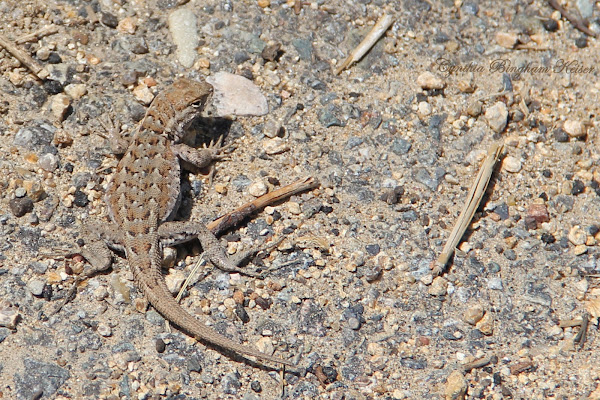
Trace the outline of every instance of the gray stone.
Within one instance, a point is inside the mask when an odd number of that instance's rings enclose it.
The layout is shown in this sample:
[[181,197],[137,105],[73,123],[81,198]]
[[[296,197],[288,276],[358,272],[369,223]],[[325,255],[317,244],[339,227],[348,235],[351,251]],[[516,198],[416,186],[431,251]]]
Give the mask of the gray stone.
[[393,142],[391,146],[391,150],[397,155],[402,155],[407,154],[410,150],[412,146],[411,143],[406,140],[401,138],[396,138]]
[[28,358],[24,359],[24,367],[22,375],[18,373],[14,375],[15,389],[18,399],[27,399],[38,398],[40,391],[45,398],[53,398],[53,394],[64,384],[66,380],[70,378],[70,374],[67,369],[62,368],[55,364],[47,363]]

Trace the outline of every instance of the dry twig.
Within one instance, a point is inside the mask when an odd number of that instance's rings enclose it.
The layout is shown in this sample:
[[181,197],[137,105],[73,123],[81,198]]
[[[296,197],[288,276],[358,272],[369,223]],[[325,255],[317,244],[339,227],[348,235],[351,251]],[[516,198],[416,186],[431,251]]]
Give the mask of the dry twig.
[[310,177],[303,180],[295,182],[258,198],[251,202],[247,203],[235,210],[218,218],[207,225],[208,229],[216,235],[239,224],[242,220],[261,208],[298,193],[315,188],[320,184],[314,177]]
[[48,71],[35,60],[28,54],[21,50],[17,47],[9,40],[4,36],[0,34],[0,47],[4,48],[14,57],[18,60],[34,74],[38,79],[42,80],[46,79],[49,75]]
[[15,40],[15,44],[21,44],[36,41],[43,37],[47,36],[52,35],[58,32],[59,28],[57,25],[47,25],[35,32],[22,36]]
[[559,4],[557,0],[548,0],[549,5],[555,9],[560,12],[563,17],[572,23],[575,28],[588,35],[594,37],[598,35],[587,27],[583,21],[579,19],[574,17],[570,14]]
[[432,262],[431,269],[434,276],[440,275],[443,271],[463,235],[470,223],[475,213],[484,194],[490,179],[496,162],[503,149],[503,144],[496,142],[491,146],[479,172],[469,192],[463,209],[440,255],[436,261]]
[[392,24],[393,20],[390,15],[384,14],[377,22],[363,40],[349,55],[344,61],[335,71],[335,75],[337,75],[342,71],[353,63],[360,60],[374,45],[385,32]]

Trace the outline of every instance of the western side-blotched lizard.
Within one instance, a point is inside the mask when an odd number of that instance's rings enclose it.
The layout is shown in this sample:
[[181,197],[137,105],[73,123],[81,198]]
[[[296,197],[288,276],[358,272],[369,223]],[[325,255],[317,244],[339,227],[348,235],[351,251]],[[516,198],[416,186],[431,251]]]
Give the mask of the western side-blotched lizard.
[[180,79],[156,97],[134,135],[117,167],[106,194],[106,202],[113,225],[87,223],[82,234],[86,245],[79,251],[88,261],[94,270],[107,269],[112,262],[110,248],[124,251],[136,282],[152,306],[167,319],[197,338],[238,353],[288,365],[294,364],[235,342],[211,329],[183,309],[173,297],[168,289],[161,272],[162,247],[174,245],[198,237],[208,259],[221,269],[232,271],[238,269],[228,258],[215,236],[201,223],[171,221],[180,203],[180,158],[200,167],[208,166],[212,161],[220,158],[222,149],[217,146],[203,149],[196,149],[181,143],[185,125],[201,111],[213,88],[209,84],[186,79]]

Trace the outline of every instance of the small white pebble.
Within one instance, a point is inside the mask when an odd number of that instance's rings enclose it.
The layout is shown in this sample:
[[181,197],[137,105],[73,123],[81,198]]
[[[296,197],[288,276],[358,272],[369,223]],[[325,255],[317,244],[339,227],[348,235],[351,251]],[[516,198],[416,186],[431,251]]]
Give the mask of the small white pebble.
[[102,335],[100,336],[108,337],[112,335],[112,332],[111,327],[103,323],[99,323],[97,329],[98,334]]
[[580,121],[568,119],[569,120],[566,120],[563,127],[565,132],[570,136],[573,137],[581,137],[585,135],[586,133],[585,129],[583,125]]
[[432,108],[430,104],[427,102],[423,101],[419,103],[418,108],[418,114],[423,117],[425,116],[429,116],[432,112]]
[[521,169],[522,168],[522,164],[520,160],[516,158],[511,156],[506,156],[502,163],[502,169],[506,170],[508,172],[514,173],[518,173]]
[[445,86],[445,82],[441,79],[437,77],[432,73],[427,71],[423,73],[417,77],[417,83],[421,88],[425,90],[438,89],[443,89]]
[[259,197],[266,194],[268,192],[268,188],[266,184],[263,181],[259,180],[260,181],[256,181],[249,185],[248,189],[248,193],[255,197]]
[[288,151],[289,147],[285,141],[282,138],[276,137],[271,139],[263,141],[263,149],[267,155],[273,155],[282,153]]
[[286,206],[289,212],[294,215],[298,215],[301,213],[301,209],[299,203],[291,201],[290,201],[286,203]]

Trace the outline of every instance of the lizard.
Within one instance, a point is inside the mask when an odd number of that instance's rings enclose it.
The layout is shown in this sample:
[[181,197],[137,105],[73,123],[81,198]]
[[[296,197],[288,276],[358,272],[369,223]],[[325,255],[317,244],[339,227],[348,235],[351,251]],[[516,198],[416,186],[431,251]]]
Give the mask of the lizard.
[[90,270],[81,275],[87,276],[110,267],[112,260],[111,249],[124,252],[136,283],[154,309],[170,321],[199,340],[209,342],[221,348],[260,359],[291,366],[295,364],[235,342],[211,329],[182,308],[169,291],[161,272],[162,247],[175,245],[197,237],[200,241],[206,257],[216,266],[224,270],[240,272],[239,268],[231,262],[215,236],[201,223],[172,221],[181,201],[180,180],[180,158],[202,169],[224,156],[220,141],[202,149],[197,149],[182,143],[183,132],[186,125],[201,112],[212,90],[212,86],[207,83],[180,77],[168,88],[156,96],[134,134],[109,183],[105,197],[111,224],[96,224],[89,222],[82,227],[81,234],[84,243],[78,251],[88,262]]

